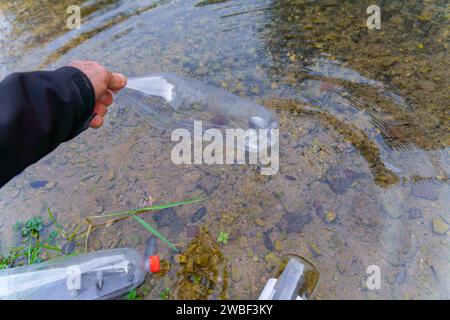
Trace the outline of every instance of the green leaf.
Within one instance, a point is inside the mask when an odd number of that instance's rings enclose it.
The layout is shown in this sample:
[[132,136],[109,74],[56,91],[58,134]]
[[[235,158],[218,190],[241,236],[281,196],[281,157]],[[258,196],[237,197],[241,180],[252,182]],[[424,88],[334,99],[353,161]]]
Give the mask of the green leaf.
[[126,300],[136,300],[137,296],[137,290],[135,289],[131,290],[126,296]]
[[166,238],[154,228],[144,220],[141,218],[135,215],[133,215],[133,218],[136,220],[150,232],[153,234],[165,243],[171,248],[177,252],[179,252],[179,250]]

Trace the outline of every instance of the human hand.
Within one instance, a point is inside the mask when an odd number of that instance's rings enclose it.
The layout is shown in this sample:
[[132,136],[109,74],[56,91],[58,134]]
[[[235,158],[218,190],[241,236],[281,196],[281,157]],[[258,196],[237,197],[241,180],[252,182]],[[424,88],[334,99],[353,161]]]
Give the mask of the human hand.
[[113,94],[125,87],[127,83],[127,79],[123,74],[110,72],[103,66],[96,62],[90,61],[72,61],[69,65],[82,71],[90,80],[95,90],[95,99],[96,101],[94,109],[95,116],[90,123],[90,127],[96,129],[102,126],[104,121],[103,119],[107,112],[107,108],[113,103]]

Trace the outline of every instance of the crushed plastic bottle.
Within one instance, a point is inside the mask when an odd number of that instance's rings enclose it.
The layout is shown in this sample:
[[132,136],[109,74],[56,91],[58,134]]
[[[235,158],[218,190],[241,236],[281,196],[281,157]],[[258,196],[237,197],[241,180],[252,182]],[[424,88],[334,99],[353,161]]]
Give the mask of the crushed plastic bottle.
[[216,128],[220,129],[237,128],[245,130],[249,128],[262,129],[278,128],[278,123],[275,114],[266,108],[251,101],[243,99],[222,89],[191,79],[184,78],[171,73],[157,73],[145,77],[129,78],[126,89],[121,92],[135,103],[137,113],[152,125],[162,129],[192,128],[195,121],[202,121],[203,129]]
[[0,299],[53,300],[85,300],[110,299],[121,296],[140,285],[144,280],[145,275],[150,268],[150,260],[146,262],[141,254],[132,248],[121,248],[119,249],[105,250],[72,256],[68,256],[38,264],[8,269],[0,271]]

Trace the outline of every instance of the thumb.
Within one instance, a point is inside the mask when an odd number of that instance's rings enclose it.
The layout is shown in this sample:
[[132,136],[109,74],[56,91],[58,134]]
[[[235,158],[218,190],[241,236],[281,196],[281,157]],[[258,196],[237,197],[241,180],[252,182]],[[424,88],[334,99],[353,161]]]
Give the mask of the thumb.
[[122,74],[118,73],[111,73],[108,85],[108,89],[112,90],[113,91],[117,91],[121,89],[126,86],[127,82],[127,78]]

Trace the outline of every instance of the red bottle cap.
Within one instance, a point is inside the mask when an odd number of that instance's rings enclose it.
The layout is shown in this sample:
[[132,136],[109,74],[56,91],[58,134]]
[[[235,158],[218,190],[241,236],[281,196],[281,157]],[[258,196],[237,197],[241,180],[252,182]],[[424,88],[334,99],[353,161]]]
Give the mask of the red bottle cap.
[[160,260],[158,255],[151,255],[153,256],[149,256],[149,270],[151,273],[155,273],[160,272]]

